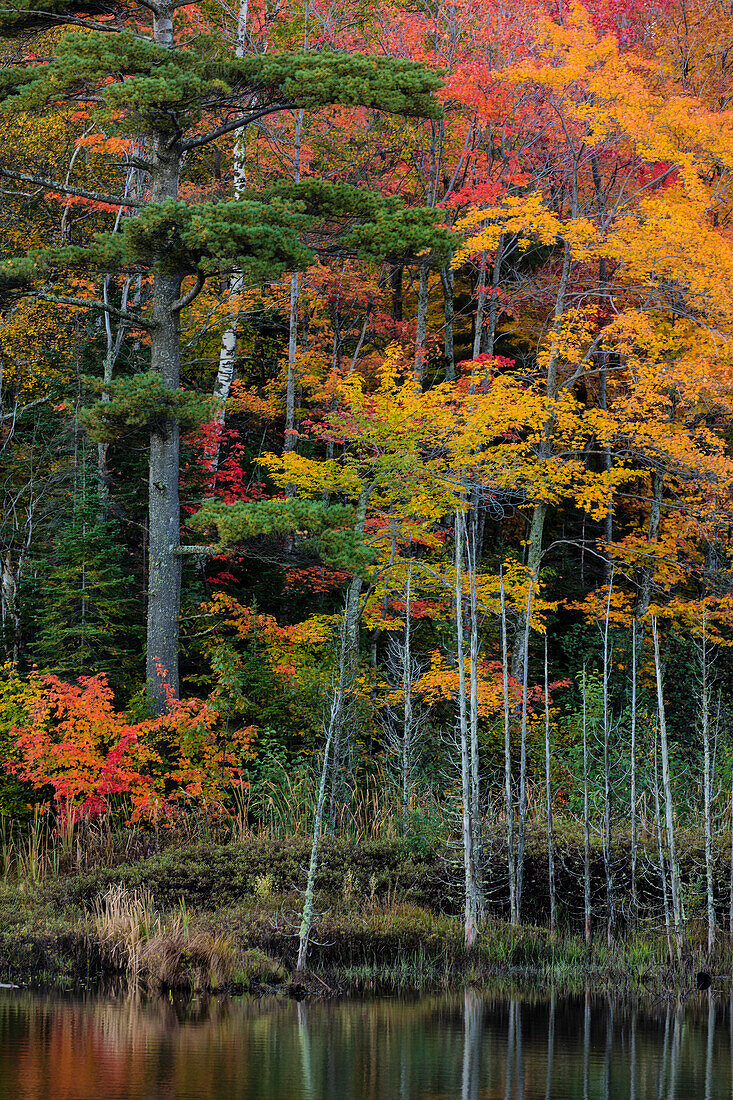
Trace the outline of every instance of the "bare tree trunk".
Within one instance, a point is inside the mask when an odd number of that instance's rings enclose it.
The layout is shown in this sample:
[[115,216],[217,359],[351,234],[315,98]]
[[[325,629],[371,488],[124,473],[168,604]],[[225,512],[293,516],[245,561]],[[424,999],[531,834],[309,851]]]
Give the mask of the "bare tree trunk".
[[647,564],[642,567],[639,587],[639,594],[636,615],[637,621],[641,622],[646,614],[650,605],[654,573],[654,559],[652,555],[652,546],[657,543],[659,538],[664,481],[661,473],[654,469],[651,474],[651,499],[647,541],[649,547]]
[[712,806],[714,781],[709,719],[710,699],[710,690],[707,647],[707,632],[706,609],[703,604],[702,617],[701,663],[701,719],[703,742],[704,766],[704,822],[707,912],[708,931],[707,942],[709,955],[713,952],[715,944],[716,923],[714,897],[713,834],[712,819]]
[[500,597],[502,652],[502,674],[504,717],[504,783],[506,826],[510,921],[513,925],[518,924],[519,916],[516,901],[516,858],[514,832],[514,815],[512,781],[510,717],[510,705],[508,681],[509,661],[507,642],[506,609],[502,567],[500,567]]
[[652,623],[660,735],[660,743],[662,759],[662,778],[665,803],[665,812],[668,848],[670,863],[670,881],[675,934],[678,962],[682,962],[682,950],[684,937],[682,925],[681,895],[678,865],[677,861],[672,796],[665,709],[663,693],[662,673],[659,649],[657,621],[655,616]]
[[548,647],[547,636],[545,636],[544,669],[545,744],[545,765],[546,799],[548,853],[548,875],[550,906],[550,934],[554,935],[556,928],[556,903],[554,846],[551,774],[550,745],[550,724],[549,701],[548,668]]
[[733,773],[731,776],[731,884],[729,908],[729,932],[731,939],[731,943],[733,943]]
[[[347,591],[345,618],[346,641],[348,658],[352,674],[357,665],[359,652],[359,628],[362,608],[361,601],[362,577],[354,574]],[[329,811],[329,830],[332,834],[335,830],[337,809],[341,791],[342,775],[343,739],[344,725],[342,721],[334,727],[332,755],[332,776]],[[362,487],[356,509],[356,520],[354,529],[359,536],[364,535],[367,508],[373,485],[366,482]]]
[[327,778],[330,762],[329,755],[334,735],[341,725],[347,672],[346,663],[348,639],[346,617],[346,612],[343,620],[339,660],[338,678],[331,701],[318,793],[308,874],[299,933],[299,945],[296,969],[296,973],[302,973],[305,968],[310,934],[312,925],[315,890],[322,820],[326,794]]
[[486,291],[487,287],[486,275],[487,251],[482,251],[479,267],[477,287],[477,304],[473,345],[472,353],[473,359],[477,359],[481,352],[482,335],[484,324],[485,303],[487,295]]
[[636,620],[632,619],[632,674],[631,697],[631,729],[630,752],[630,812],[631,908],[632,921],[636,924],[638,913],[637,886],[637,862],[638,858],[637,817],[636,764],[636,730],[637,708],[637,657],[636,634]]
[[[211,443],[211,454],[207,456],[213,478],[218,470],[221,439],[221,434],[224,428],[226,412],[225,404],[229,397],[236,367],[239,318],[238,300],[243,293],[244,283],[241,272],[234,272],[229,278],[229,293],[236,306],[230,314],[227,325],[222,334],[217,375],[214,387],[214,396],[220,400],[221,404],[215,415],[216,433]],[[245,136],[244,131],[238,131],[235,137],[233,150],[234,199],[240,198],[246,187]],[[248,30],[248,0],[240,0],[235,43],[235,56],[240,59],[244,56]]]
[[474,506],[471,513],[470,531],[467,531],[467,561],[469,572],[470,598],[470,647],[469,651],[470,673],[470,754],[472,795],[471,808],[473,839],[474,862],[479,902],[480,915],[483,916],[483,841],[480,790],[480,773],[478,727],[478,610],[476,581],[477,559],[477,511]]
[[413,715],[412,710],[412,670],[411,647],[411,563],[408,567],[406,594],[405,617],[405,635],[403,667],[404,713],[402,747],[402,806],[403,822],[407,819],[410,810],[411,774],[411,755]]
[[[547,367],[546,382],[546,396],[550,405],[544,428],[541,455],[547,461],[551,458],[552,442],[556,424],[556,413],[553,406],[557,396],[557,372],[561,357],[559,348],[569,279],[572,263],[572,253],[567,241],[564,246],[562,270],[556,296],[553,325],[553,345]],[[527,562],[532,582],[538,583],[545,524],[549,507],[545,501],[539,499],[533,507],[530,531]],[[515,646],[513,674],[518,680],[521,676],[520,649]],[[577,194],[574,193],[573,207],[577,206]]]
[[610,758],[610,721],[608,691],[610,671],[609,649],[608,642],[611,597],[613,581],[613,574],[611,574],[605,618],[603,644],[603,728],[604,750],[604,852],[607,904],[607,941],[611,943],[615,919],[615,905],[611,846],[612,842],[611,821]]
[[671,933],[671,922],[666,867],[664,853],[659,794],[658,762],[657,751],[657,738],[655,733],[654,750],[654,796],[656,827],[657,843],[663,902],[663,908],[669,960],[671,965],[673,959],[673,953]]
[[584,922],[586,947],[589,952],[592,945],[591,904],[590,847],[590,830],[588,766],[586,668],[584,663],[582,678],[582,725],[583,747],[583,823],[584,845]]
[[519,808],[516,884],[516,900],[517,914],[521,914],[521,900],[523,880],[527,808],[527,706],[529,637],[531,621],[531,609],[533,586],[531,575],[529,581],[527,605],[524,627],[522,699],[520,757]]
[[454,326],[454,282],[452,269],[448,266],[440,272],[444,296],[444,345],[445,375],[446,381],[455,381]]
[[422,392],[424,381],[424,373],[426,350],[427,320],[428,315],[430,267],[428,261],[420,265],[417,312],[414,366],[414,385],[416,392]]
[[492,274],[492,287],[489,305],[489,318],[487,326],[482,326],[480,349],[483,353],[494,355],[498,314],[498,290],[500,283],[501,266],[504,253],[505,235],[501,234],[494,259]]
[[469,740],[466,706],[464,651],[463,635],[464,631],[462,594],[463,548],[465,526],[462,512],[457,506],[455,516],[455,602],[458,674],[459,725],[461,763],[462,803],[462,829],[465,881],[465,902],[464,940],[466,949],[470,950],[474,946],[477,932],[478,897],[476,888],[471,813],[472,801]]
[[[299,297],[301,286],[301,274],[295,271],[291,276],[290,285],[289,332],[288,347],[288,366],[286,390],[286,404],[284,450],[289,451],[297,447],[297,437],[295,433],[296,392],[297,376],[297,340]],[[304,110],[300,108],[296,120],[293,161],[294,177],[295,183],[300,181],[302,130]],[[294,491],[289,486],[286,490],[289,496],[294,495]]]

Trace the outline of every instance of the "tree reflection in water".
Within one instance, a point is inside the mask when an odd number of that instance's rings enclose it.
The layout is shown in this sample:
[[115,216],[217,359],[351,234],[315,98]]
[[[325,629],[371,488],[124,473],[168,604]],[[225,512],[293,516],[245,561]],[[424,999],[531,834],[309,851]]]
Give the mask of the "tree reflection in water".
[[520,991],[502,997],[470,989],[460,995],[407,1001],[387,1000],[295,1003],[282,999],[198,1001],[183,1005],[163,999],[66,999],[11,992],[0,996],[0,1100],[246,1100],[633,1100],[732,1100],[733,1000],[711,991],[646,1001],[597,994],[589,988],[580,996]]

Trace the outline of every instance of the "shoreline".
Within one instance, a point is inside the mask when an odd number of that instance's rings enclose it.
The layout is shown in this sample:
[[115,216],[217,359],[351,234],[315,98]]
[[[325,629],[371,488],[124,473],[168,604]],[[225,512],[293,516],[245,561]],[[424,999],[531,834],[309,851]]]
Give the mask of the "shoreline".
[[[471,954],[463,949],[463,922],[445,851],[414,851],[402,842],[355,844],[330,839],[325,846],[316,901],[317,918],[305,976],[294,973],[305,841],[250,839],[239,844],[174,846],[132,862],[80,871],[72,867],[40,882],[24,879],[0,883],[0,981],[31,989],[88,990],[119,980],[148,991],[202,993],[286,992],[295,997],[426,993],[501,983],[530,983],[582,989],[588,984],[653,993],[671,988],[691,988],[697,971],[730,976],[733,957],[727,934],[720,932],[714,957],[707,956],[703,923],[690,920],[683,963],[670,965],[666,935],[652,914],[634,928],[622,927],[609,944],[599,915],[590,954],[578,929],[566,924],[553,936],[540,922],[510,926],[499,912],[490,912]],[[527,909],[541,911],[541,879],[528,874]],[[541,866],[542,852],[535,840],[530,872]]]

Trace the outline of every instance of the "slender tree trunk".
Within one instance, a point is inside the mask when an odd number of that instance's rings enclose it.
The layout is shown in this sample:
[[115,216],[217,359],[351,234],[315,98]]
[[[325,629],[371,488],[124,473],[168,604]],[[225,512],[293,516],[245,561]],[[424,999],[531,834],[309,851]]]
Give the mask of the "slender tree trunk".
[[[554,406],[557,396],[557,373],[561,358],[560,349],[560,339],[572,262],[570,246],[566,242],[563,254],[563,265],[556,297],[553,325],[553,344],[547,367],[546,380],[546,396],[550,405],[544,428],[541,453],[544,460],[549,462],[552,452],[552,440],[555,432],[556,416]],[[545,501],[537,500],[533,508],[530,529],[527,563],[532,583],[538,583],[545,524],[549,507]],[[514,656],[513,674],[517,679],[521,678],[521,652],[517,645]],[[572,206],[577,206],[577,195]]]
[[500,597],[502,652],[502,673],[504,720],[504,783],[508,872],[510,921],[512,925],[518,924],[519,917],[516,901],[516,859],[514,829],[514,814],[512,780],[510,716],[510,704],[508,680],[509,670],[509,659],[507,641],[506,608],[502,566],[500,568]]
[[470,647],[469,651],[470,673],[470,753],[472,798],[471,805],[474,862],[479,902],[480,915],[483,916],[483,839],[480,788],[480,770],[478,728],[478,610],[476,580],[477,568],[477,513],[474,507],[471,512],[471,522],[466,541],[470,592]]
[[407,820],[410,809],[411,777],[411,751],[413,731],[412,694],[411,619],[411,563],[408,568],[406,591],[405,618],[405,638],[403,656],[403,676],[404,710],[402,746],[402,811],[403,821]]
[[710,701],[710,690],[707,647],[707,632],[706,609],[703,604],[702,617],[701,661],[701,719],[703,742],[704,766],[704,821],[707,911],[708,933],[708,953],[712,954],[715,944],[716,923],[714,897],[713,825],[712,818],[712,806],[714,781],[709,719]]
[[518,918],[521,911],[521,900],[523,880],[527,809],[527,724],[528,656],[533,584],[530,575],[524,629],[522,696],[521,727],[520,758],[519,804],[516,886],[516,903]]
[[347,626],[345,613],[340,648],[338,677],[331,702],[317,800],[307,882],[299,931],[299,945],[296,969],[296,973],[302,973],[305,968],[310,934],[312,925],[315,888],[323,813],[326,795],[327,779],[330,762],[329,754],[336,731],[341,728],[347,671]]
[[584,663],[582,677],[582,725],[583,747],[583,823],[584,845],[584,922],[586,947],[589,952],[592,946],[590,852],[589,778],[588,767],[587,716],[587,701],[586,668]]
[[[538,502],[533,511],[528,540],[527,553],[527,567],[531,584],[538,583],[542,552],[542,545],[544,526],[548,506],[543,502]],[[515,679],[523,680],[524,645],[520,644],[515,644],[513,655],[512,674]],[[518,627],[517,639],[523,638],[526,633],[526,623],[522,614]]]
[[656,618],[652,618],[652,625],[660,732],[660,743],[662,759],[662,778],[665,803],[665,814],[670,867],[670,881],[675,934],[678,962],[682,962],[683,933],[679,869],[677,861],[672,795],[665,710],[657,624]]
[[[345,616],[346,644],[350,673],[353,674],[358,664],[359,648],[359,631],[362,608],[361,601],[362,579],[359,575],[354,575],[349,585],[347,592]],[[344,726],[342,721],[335,725],[333,735],[330,801],[329,810],[329,830],[332,834],[335,830],[337,810],[341,795],[342,777],[342,760],[345,755],[343,742]],[[373,487],[372,483],[364,483],[356,507],[356,519],[354,530],[360,536],[364,535],[367,507]]]
[[[286,405],[284,451],[295,450],[297,444],[297,437],[295,433],[296,394],[297,378],[297,344],[299,301],[301,286],[301,274],[295,271],[291,276],[290,290],[288,357],[288,366],[286,390]],[[300,109],[296,119],[293,160],[294,178],[295,182],[299,182],[301,173],[301,150],[304,110]],[[287,492],[289,496],[294,495],[294,490],[288,487]]]
[[[223,333],[220,347],[218,368],[214,388],[214,395],[221,403],[215,414],[216,433],[211,442],[211,454],[207,455],[213,480],[218,470],[222,431],[225,425],[226,405],[234,378],[237,358],[238,330],[240,315],[238,300],[244,291],[244,281],[241,272],[234,272],[229,278],[229,293],[235,304]],[[245,131],[238,131],[234,139],[233,156],[234,198],[239,199],[246,189]],[[241,59],[244,55],[247,40],[248,0],[240,0],[235,45],[235,56]]]
[[636,730],[637,708],[637,656],[636,633],[636,619],[632,623],[632,674],[631,697],[631,728],[630,751],[630,812],[631,910],[632,922],[636,923],[638,915],[637,880],[638,844],[637,831],[637,802],[636,779]]
[[449,266],[441,271],[441,280],[444,296],[444,345],[445,375],[446,381],[455,381],[454,328],[454,285],[453,272]]
[[545,720],[545,765],[546,799],[548,853],[548,874],[550,909],[550,934],[554,935],[556,928],[556,905],[554,845],[552,797],[550,746],[550,724],[549,701],[548,668],[548,649],[547,636],[545,636],[544,669],[544,698]]
[[651,474],[651,494],[650,513],[647,538],[648,550],[648,559],[645,565],[640,570],[639,592],[636,616],[637,621],[642,622],[650,606],[655,569],[652,547],[658,542],[660,529],[664,481],[661,472],[653,470]]
[[480,351],[493,356],[495,347],[498,313],[498,291],[500,283],[502,259],[504,255],[505,235],[501,234],[494,259],[492,273],[491,297],[489,303],[489,313],[488,324],[482,327],[480,345]]
[[733,943],[733,771],[731,774],[731,881],[729,907],[729,934],[731,938],[731,943]]
[[481,255],[478,274],[477,291],[477,306],[476,311],[474,336],[472,354],[475,360],[481,352],[482,335],[484,326],[484,318],[486,299],[487,295],[486,291],[487,287],[486,274],[487,252],[483,251]]
[[475,875],[471,811],[472,802],[469,739],[467,716],[463,633],[464,634],[462,581],[463,567],[464,519],[459,507],[455,510],[455,568],[456,574],[455,589],[458,678],[459,724],[462,795],[462,829],[465,883],[464,912],[464,940],[467,951],[473,948],[477,932],[478,900]]
[[429,291],[430,267],[428,261],[420,265],[418,295],[414,366],[414,386],[417,393],[422,392],[424,381],[424,373],[426,350],[427,322],[429,299]]
[[662,888],[663,908],[669,960],[671,965],[673,958],[673,954],[671,930],[671,922],[666,867],[664,853],[660,803],[659,796],[658,760],[657,749],[657,737],[655,733],[654,750],[654,797],[656,830],[660,875]]
[[612,852],[610,766],[610,720],[608,690],[610,673],[609,634],[610,607],[613,579],[613,575],[611,575],[604,627],[603,648],[603,727],[604,749],[604,851],[607,905],[607,941],[611,943],[615,919],[615,905],[613,875]]

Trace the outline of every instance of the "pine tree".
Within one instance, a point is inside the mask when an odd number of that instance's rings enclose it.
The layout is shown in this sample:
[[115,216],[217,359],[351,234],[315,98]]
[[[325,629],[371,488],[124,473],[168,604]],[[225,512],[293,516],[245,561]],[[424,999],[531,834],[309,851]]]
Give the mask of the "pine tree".
[[[402,209],[398,203],[371,193],[315,180],[274,186],[266,193],[246,193],[231,201],[188,204],[178,198],[186,161],[215,140],[282,110],[315,110],[327,104],[354,105],[406,115],[437,117],[441,110],[432,95],[439,77],[410,62],[324,50],[238,57],[227,56],[215,35],[187,36],[175,17],[181,0],[147,0],[143,8],[117,0],[10,0],[0,15],[0,33],[15,39],[14,62],[0,72],[0,112],[47,113],[71,103],[90,115],[105,134],[111,174],[135,168],[146,180],[146,197],[113,194],[0,166],[4,178],[128,213],[117,232],[100,232],[90,241],[32,251],[3,264],[0,281],[17,292],[18,282],[42,299],[109,312],[150,339],[151,371],[110,390],[113,400],[94,410],[88,424],[98,439],[114,437],[121,425],[143,426],[149,437],[149,569],[146,659],[148,691],[155,710],[163,712],[169,694],[179,695],[178,642],[181,582],[179,476],[179,431],[212,413],[180,389],[180,317],[210,277],[237,271],[262,282],[310,264],[319,245],[331,254],[337,246],[366,256],[424,255],[436,240],[435,213]],[[152,298],[147,306],[122,310],[78,292],[72,277],[96,272],[152,275]]]
[[89,460],[83,460],[75,474],[68,513],[56,521],[55,531],[44,552],[35,562],[34,601],[39,609],[29,630],[31,654],[38,665],[73,678],[91,672],[106,672],[113,684],[119,684],[136,672],[135,647],[141,644],[141,624],[136,623],[132,578],[125,562],[125,551],[117,522],[106,513],[100,514],[100,503],[94,468]]

